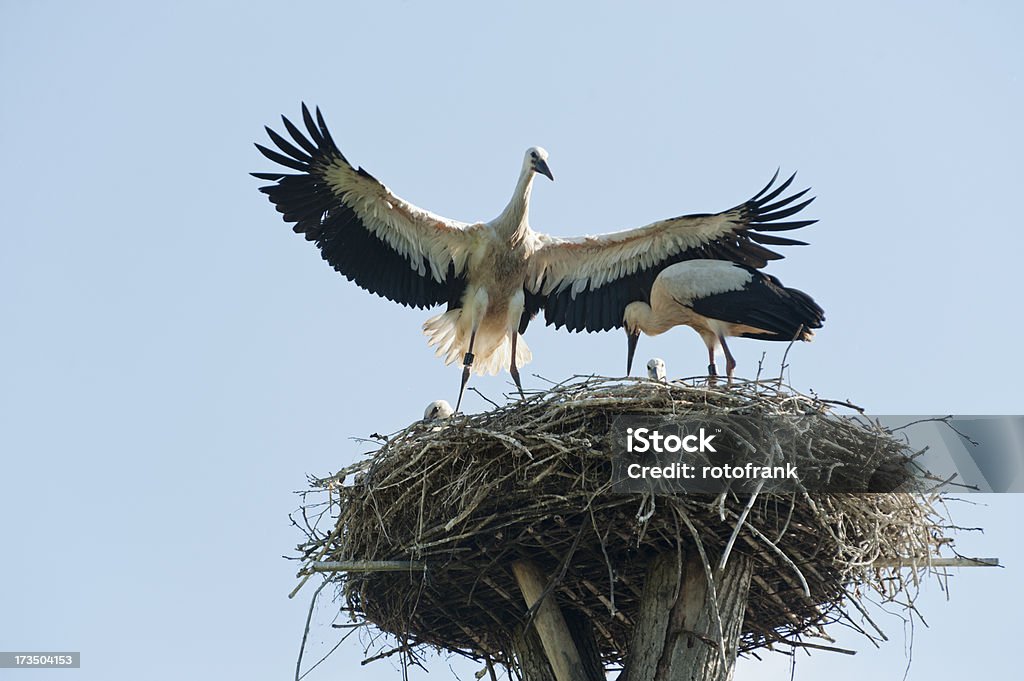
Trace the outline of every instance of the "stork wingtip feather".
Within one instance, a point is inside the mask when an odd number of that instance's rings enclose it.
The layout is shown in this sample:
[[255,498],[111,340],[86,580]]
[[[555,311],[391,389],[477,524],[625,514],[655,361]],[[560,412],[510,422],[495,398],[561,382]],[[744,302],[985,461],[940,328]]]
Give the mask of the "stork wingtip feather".
[[807,194],[810,190],[810,188],[806,188],[801,191],[786,197],[774,203],[767,205],[761,204],[758,210],[763,213],[768,213],[790,204]]
[[781,170],[781,167],[777,167],[777,168],[773,175],[769,181],[758,193],[754,195],[750,201],[755,202],[759,200],[775,183]]
[[265,127],[270,138],[277,146],[283,152],[296,160],[307,164],[313,161],[312,157],[296,147],[282,136],[269,127]]
[[318,155],[319,150],[315,144],[302,134],[301,130],[296,126],[286,117],[283,115],[281,116],[283,124],[296,143],[312,156]]
[[303,102],[302,107],[302,114],[303,122],[312,141],[318,148],[321,148],[323,144],[323,140],[312,116],[309,111],[308,107]]

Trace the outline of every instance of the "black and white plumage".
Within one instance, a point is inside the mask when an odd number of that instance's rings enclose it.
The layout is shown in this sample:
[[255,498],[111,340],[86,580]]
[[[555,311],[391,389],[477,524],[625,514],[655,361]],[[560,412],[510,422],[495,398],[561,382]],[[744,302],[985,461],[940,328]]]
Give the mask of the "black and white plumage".
[[624,325],[628,338],[627,375],[630,370],[640,332],[654,336],[680,325],[690,326],[700,335],[708,350],[710,376],[716,376],[715,352],[720,346],[726,357],[728,379],[732,378],[735,362],[726,342],[726,337],[737,336],[777,341],[812,340],[814,329],[821,328],[825,312],[810,296],[799,290],[785,287],[778,279],[747,266],[726,261],[701,259],[683,262],[667,267],[656,277],[650,293],[650,302],[633,302],[627,306],[624,315]]
[[782,256],[764,246],[803,244],[771,233],[811,225],[814,220],[786,221],[814,199],[797,202],[807,190],[779,199],[794,177],[775,187],[775,178],[751,200],[722,213],[683,216],[604,236],[563,239],[535,232],[529,226],[528,215],[533,179],[538,172],[552,179],[545,150],[535,147],[527,150],[512,197],[499,216],[488,222],[465,223],[436,215],[402,200],[362,168],[352,166],[335,144],[318,109],[315,117],[302,105],[304,132],[286,118],[282,121],[291,141],[267,127],[267,132],[278,150],[256,145],[267,158],[295,172],[252,173],[273,183],[261,188],[296,231],[317,244],[323,258],[344,276],[371,292],[407,306],[425,308],[446,304],[446,310],[423,324],[430,344],[448,365],[463,359],[463,390],[471,369],[480,375],[508,368],[521,392],[518,369],[532,357],[521,337],[531,319],[544,308],[546,323],[572,330],[605,330],[621,326],[626,305],[637,300],[647,300],[656,274],[669,264],[694,258],[721,258],[756,268]]
[[771,233],[797,229],[814,224],[817,220],[787,220],[812,202],[814,197],[798,202],[810,189],[779,198],[795,180],[795,173],[777,186],[778,171],[766,186],[751,199],[723,212],[711,214],[691,214],[656,222],[643,227],[609,234],[568,239],[539,235],[544,245],[532,261],[530,290],[541,292],[546,324],[572,331],[604,331],[621,327],[626,306],[633,301],[647,301],[656,277],[669,265],[693,259],[712,259],[736,262],[758,270],[783,256],[764,246],[803,245],[807,243]]

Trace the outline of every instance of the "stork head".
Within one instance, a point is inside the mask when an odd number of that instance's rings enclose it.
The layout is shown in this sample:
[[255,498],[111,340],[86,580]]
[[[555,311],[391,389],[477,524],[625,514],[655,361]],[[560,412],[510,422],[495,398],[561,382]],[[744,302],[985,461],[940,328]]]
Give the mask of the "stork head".
[[523,167],[527,167],[534,172],[544,175],[553,181],[553,176],[547,164],[548,152],[540,147],[532,147],[527,150]]
[[665,362],[660,358],[653,358],[648,361],[647,365],[648,377],[653,380],[660,381],[665,381],[667,377],[667,372]]
[[454,412],[450,404],[445,400],[437,400],[429,404],[426,408],[424,414],[424,420],[437,420],[450,418]]

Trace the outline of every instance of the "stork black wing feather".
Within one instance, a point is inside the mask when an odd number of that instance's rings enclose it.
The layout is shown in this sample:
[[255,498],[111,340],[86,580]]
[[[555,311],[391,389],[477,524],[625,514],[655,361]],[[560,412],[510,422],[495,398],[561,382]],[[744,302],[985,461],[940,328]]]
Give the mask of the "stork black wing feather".
[[[756,202],[761,200],[763,196],[775,183],[780,173],[781,169],[777,168],[773,176],[765,186],[756,194],[751,198],[750,202]],[[795,172],[793,176],[789,180],[781,189],[784,189],[795,176]],[[767,200],[771,200],[769,197]]]
[[287,140],[266,125],[264,128],[271,140],[283,151],[291,157],[303,163],[307,164],[312,160],[312,156],[305,153],[297,148]]
[[[279,173],[269,173],[253,172],[249,174],[256,178],[271,181],[276,181],[280,179],[285,176],[285,174]],[[262,187],[259,191],[263,191]]]
[[283,124],[296,143],[297,143],[311,155],[316,155],[318,152],[318,147],[314,144],[286,117],[282,115],[282,120]]
[[[465,288],[465,277],[455,273],[454,264],[450,263],[444,279],[438,282],[432,275],[430,264],[425,256],[415,262],[395,249],[371,231],[351,206],[326,183],[325,171],[334,164],[349,164],[332,139],[321,113],[317,108],[315,121],[308,107],[302,104],[302,119],[308,135],[286,118],[282,117],[286,131],[294,140],[294,144],[268,127],[267,134],[280,151],[257,144],[259,150],[266,158],[299,173],[251,173],[257,178],[275,183],[261,188],[288,223],[294,223],[293,230],[316,243],[324,260],[347,278],[368,291],[410,307],[426,308],[447,302],[459,301]],[[354,172],[376,183],[369,173],[360,168]]]
[[779,245],[807,245],[807,243],[802,241],[767,234],[752,232],[747,235],[752,240],[760,244]]
[[318,151],[324,147],[324,138],[312,117],[307,106],[303,102],[301,108],[304,125],[305,125],[312,143],[318,148]]
[[545,298],[541,295],[532,293],[524,288],[525,303],[518,330],[520,334],[525,333],[530,322],[536,316],[543,306]]
[[[770,183],[764,190],[749,201],[748,204],[755,204],[759,206],[763,206],[773,200],[784,192],[792,183],[795,180],[796,174],[795,172],[790,176],[781,184],[768,194],[763,194],[771,185]],[[778,169],[773,177],[772,183],[778,177]]]
[[294,159],[267,148],[257,143],[255,146],[265,156],[269,159],[279,164],[295,170],[303,171],[307,171],[309,167],[309,163]]
[[799,204],[780,210],[770,213],[759,213],[757,220],[760,222],[772,222],[792,216],[810,204],[814,199],[812,198]]
[[750,269],[753,278],[750,283],[741,290],[711,295],[696,299],[689,305],[695,312],[709,318],[736,324],[741,324],[764,330],[767,334],[748,333],[743,336],[768,340],[788,341],[803,338],[806,330],[821,328],[825,319],[823,310],[810,296],[799,290],[784,287],[778,279]]
[[756,226],[757,231],[761,232],[772,231],[788,231],[815,224],[818,220],[805,220],[803,221],[797,221],[776,223],[758,224]]
[[762,206],[760,210],[765,213],[772,211],[790,204],[794,201],[800,198],[809,192],[811,188],[807,188],[802,191],[781,200],[774,204]]
[[[674,253],[644,269],[608,282],[600,286],[572,293],[572,286],[554,290],[544,302],[546,324],[576,332],[593,332],[622,327],[625,308],[632,301],[649,301],[650,290],[658,273],[672,264],[693,259],[729,260],[753,269],[763,268],[770,261],[784,257],[761,245],[806,245],[805,242],[762,233],[794,230],[814,224],[817,220],[781,221],[798,213],[814,201],[813,197],[794,204],[808,193],[807,189],[779,198],[794,183],[796,172],[776,186],[779,175],[777,170],[769,183],[751,199],[736,207],[740,215],[734,231],[716,240]],[[681,218],[711,217],[711,214],[691,214]]]

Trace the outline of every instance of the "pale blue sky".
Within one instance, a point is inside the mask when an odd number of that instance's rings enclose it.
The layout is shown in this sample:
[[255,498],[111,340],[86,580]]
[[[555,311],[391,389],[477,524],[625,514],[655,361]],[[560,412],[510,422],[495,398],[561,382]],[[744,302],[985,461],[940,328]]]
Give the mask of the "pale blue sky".
[[[408,200],[455,219],[490,219],[505,205],[527,145],[545,146],[557,181],[537,185],[530,219],[535,228],[563,236],[611,231],[682,213],[722,210],[751,196],[780,165],[819,197],[807,212],[820,220],[771,272],[816,296],[828,318],[816,341],[789,353],[795,387],[861,403],[876,413],[1022,413],[1019,313],[1024,92],[1023,6],[1009,2],[715,3],[633,4],[524,2],[498,9],[481,3],[64,3],[0,1],[0,192],[4,225],[0,250],[0,537],[0,649],[81,649],[82,671],[34,672],[33,679],[290,678],[308,602],[287,600],[296,565],[281,559],[301,537],[287,522],[307,473],[329,474],[365,450],[348,438],[402,428],[432,399],[455,397],[459,371],[434,359],[418,328],[427,315],[368,295],[333,272],[276,214],[247,172],[271,167],[251,145],[303,100],[321,107],[343,151]],[[1015,615],[1023,609],[1018,539],[1024,497],[1008,495],[957,509],[959,521],[990,530],[960,543],[968,554],[1002,556],[1007,570],[965,570],[953,580],[950,602],[933,582],[920,602],[931,629],[918,628],[910,678],[1017,677]],[[575,373],[622,374],[625,352],[622,334],[570,335],[534,324],[526,335],[536,360],[523,371],[526,388]],[[796,677],[902,679],[905,662],[901,625],[889,619],[892,642],[880,652],[853,638],[858,656],[801,655]],[[682,329],[641,343],[638,357],[663,356],[673,376],[700,373],[706,360],[698,336]],[[397,678],[389,661],[359,669],[362,649],[353,641],[309,678]],[[732,344],[743,374],[751,374],[762,351],[777,366],[782,347],[740,339]],[[737,678],[788,679],[785,657],[769,655],[769,662],[743,662]],[[334,636],[323,608],[311,637],[314,657]],[[509,386],[500,377],[473,379],[493,399]],[[447,661],[433,660],[431,678],[450,678]],[[457,660],[454,666],[464,680],[476,669]],[[468,410],[487,406],[470,393]]]

